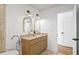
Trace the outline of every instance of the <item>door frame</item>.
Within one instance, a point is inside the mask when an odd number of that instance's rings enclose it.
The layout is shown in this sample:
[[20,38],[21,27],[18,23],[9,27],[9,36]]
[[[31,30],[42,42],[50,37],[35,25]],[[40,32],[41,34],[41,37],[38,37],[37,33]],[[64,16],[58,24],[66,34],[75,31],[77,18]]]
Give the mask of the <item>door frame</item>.
[[[75,35],[74,35],[75,37],[74,38],[77,38],[77,5],[75,4],[73,5],[73,19],[75,20]],[[76,45],[77,44],[76,41],[73,40],[74,45],[73,45],[73,51],[72,52],[73,52],[73,55],[76,55],[77,54],[77,45]],[[56,43],[57,44],[57,52],[58,52],[58,44]],[[57,24],[57,30],[58,30],[58,24]],[[58,33],[57,33],[57,39],[58,39]],[[58,21],[58,19],[57,20]],[[58,32],[58,31],[57,31]]]

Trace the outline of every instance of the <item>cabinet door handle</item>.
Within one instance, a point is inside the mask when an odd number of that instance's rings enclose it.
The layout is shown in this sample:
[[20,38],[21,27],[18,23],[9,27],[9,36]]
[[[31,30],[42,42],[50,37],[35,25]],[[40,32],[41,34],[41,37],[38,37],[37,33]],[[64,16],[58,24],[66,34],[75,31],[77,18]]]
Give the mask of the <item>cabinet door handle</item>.
[[78,41],[79,39],[75,38],[74,38],[71,40]]

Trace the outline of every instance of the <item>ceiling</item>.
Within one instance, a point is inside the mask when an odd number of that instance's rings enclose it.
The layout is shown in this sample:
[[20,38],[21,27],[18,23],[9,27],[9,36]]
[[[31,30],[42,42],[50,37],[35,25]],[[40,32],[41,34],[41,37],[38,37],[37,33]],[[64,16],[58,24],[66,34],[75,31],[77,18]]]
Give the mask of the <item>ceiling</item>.
[[59,6],[61,4],[29,4],[29,6],[30,6],[40,11],[41,11],[48,8]]

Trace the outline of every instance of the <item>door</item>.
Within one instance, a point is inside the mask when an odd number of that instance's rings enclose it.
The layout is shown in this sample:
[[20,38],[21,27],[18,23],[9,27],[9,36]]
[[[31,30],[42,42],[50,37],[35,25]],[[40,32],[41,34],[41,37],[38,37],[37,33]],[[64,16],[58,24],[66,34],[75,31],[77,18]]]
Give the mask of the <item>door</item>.
[[58,34],[57,43],[64,46],[70,47],[74,48],[73,49],[72,53],[75,54],[76,54],[76,42],[73,40],[71,39],[76,38],[76,16],[75,18],[76,14],[76,10],[75,7],[76,9],[75,5],[73,10],[61,13],[58,14]]

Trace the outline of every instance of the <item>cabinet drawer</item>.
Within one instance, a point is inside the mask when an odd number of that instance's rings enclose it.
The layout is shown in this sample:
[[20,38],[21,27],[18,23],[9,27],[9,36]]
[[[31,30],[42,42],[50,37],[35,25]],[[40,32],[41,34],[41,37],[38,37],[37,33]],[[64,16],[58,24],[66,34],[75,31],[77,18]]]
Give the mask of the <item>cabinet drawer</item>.
[[43,37],[38,38],[30,41],[30,45],[32,45],[41,41],[46,40],[47,40],[47,36],[43,36]]
[[34,39],[30,41],[30,45],[32,45],[39,42],[43,40],[42,36],[41,38]]
[[45,39],[44,41],[36,43],[36,44],[30,47],[30,54],[33,55],[39,54],[44,51],[47,47],[47,43]]

